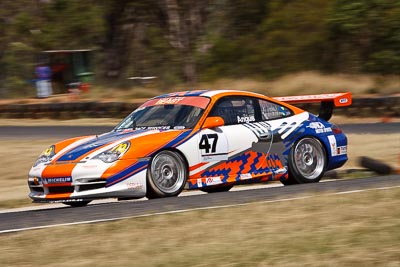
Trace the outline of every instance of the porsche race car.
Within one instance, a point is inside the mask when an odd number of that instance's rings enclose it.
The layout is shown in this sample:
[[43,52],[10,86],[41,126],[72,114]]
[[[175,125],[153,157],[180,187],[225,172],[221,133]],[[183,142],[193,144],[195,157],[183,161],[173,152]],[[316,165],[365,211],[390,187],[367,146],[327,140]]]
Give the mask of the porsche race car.
[[[211,91],[200,90],[171,93],[155,97],[147,101],[125,118],[110,132],[99,135],[76,137],[51,145],[43,151],[29,171],[28,182],[30,190],[29,197],[35,202],[61,202],[71,206],[83,206],[96,199],[107,198],[132,199],[145,197],[154,198],[177,196],[185,189],[199,189],[208,193],[228,191],[235,185],[279,180],[285,185],[318,182],[326,171],[341,167],[347,160],[347,138],[339,127],[328,122],[334,107],[351,105],[351,93],[345,93],[271,98],[260,94],[242,91],[224,90]],[[314,115],[291,104],[298,102],[321,102],[320,115]]]

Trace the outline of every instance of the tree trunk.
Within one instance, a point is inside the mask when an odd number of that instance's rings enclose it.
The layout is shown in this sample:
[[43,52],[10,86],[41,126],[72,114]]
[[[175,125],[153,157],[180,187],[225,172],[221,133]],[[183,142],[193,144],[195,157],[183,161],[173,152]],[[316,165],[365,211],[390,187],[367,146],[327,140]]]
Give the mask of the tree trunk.
[[189,53],[186,54],[184,58],[184,62],[183,71],[186,82],[190,85],[193,86],[197,83],[197,73],[196,62],[194,58],[193,59],[193,54],[189,52]]
[[187,0],[179,5],[177,0],[162,0],[164,4],[162,5],[167,18],[168,38],[171,45],[177,49],[180,53],[183,65],[183,74],[186,82],[193,85],[197,82],[197,74],[196,63],[194,55],[196,50],[196,46],[198,38],[203,31],[206,18],[206,9],[208,4],[208,0]]

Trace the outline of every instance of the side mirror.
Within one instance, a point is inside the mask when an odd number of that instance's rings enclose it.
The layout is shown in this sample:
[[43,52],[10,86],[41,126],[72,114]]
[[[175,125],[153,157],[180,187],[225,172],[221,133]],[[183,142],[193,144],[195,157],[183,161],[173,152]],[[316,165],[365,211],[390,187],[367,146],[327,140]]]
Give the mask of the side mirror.
[[214,117],[207,117],[204,123],[202,128],[213,128],[223,126],[225,123],[222,117],[216,116]]

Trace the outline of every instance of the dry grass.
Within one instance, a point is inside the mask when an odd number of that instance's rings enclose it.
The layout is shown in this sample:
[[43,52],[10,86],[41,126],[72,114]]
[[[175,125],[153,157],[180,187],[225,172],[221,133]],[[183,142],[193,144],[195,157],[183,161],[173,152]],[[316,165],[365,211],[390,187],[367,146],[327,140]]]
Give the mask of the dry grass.
[[115,126],[123,119],[113,118],[85,118],[65,120],[57,120],[45,118],[43,119],[6,119],[2,118],[0,121],[0,126],[50,126],[54,125],[61,126]]
[[27,185],[27,178],[29,170],[40,153],[47,147],[57,140],[0,140],[0,158],[2,158],[1,166],[0,170],[2,175],[0,176],[0,183],[7,186],[0,186],[0,208],[13,207],[23,205],[29,205],[31,202],[27,196],[29,192],[29,189]]
[[286,75],[271,81],[261,81],[246,79],[235,80],[233,79],[221,79],[211,83],[199,84],[199,88],[225,89],[244,90],[260,92],[270,96],[277,96],[325,93],[350,91],[356,96],[364,95],[373,93],[384,94],[393,94],[400,93],[400,76],[363,75],[339,74],[334,74],[326,75],[316,72],[301,72]]
[[276,96],[338,92],[350,91],[356,96],[375,94],[386,95],[400,93],[400,75],[381,75],[333,74],[326,75],[315,71],[309,71],[289,74],[273,80],[239,79],[228,79],[224,78],[212,82],[200,83],[189,87],[185,84],[172,86],[168,88],[160,87],[157,82],[147,84],[140,86],[133,86],[125,89],[100,86],[94,86],[88,94],[81,94],[78,98],[67,95],[56,96],[46,99],[24,99],[0,100],[0,104],[14,103],[18,103],[22,104],[36,102],[43,102],[58,103],[68,101],[76,101],[77,99],[90,100],[113,101],[133,101],[139,99],[143,99],[169,92],[198,89],[212,89],[210,90],[222,89],[245,90],[258,92],[270,96]]
[[106,88],[98,87],[93,90],[83,98],[90,99],[120,101],[128,101],[134,99],[144,99],[169,92],[182,91],[198,89],[208,89],[213,90],[222,89],[241,90],[257,92],[270,96],[282,96],[293,95],[344,92],[348,91],[353,93],[353,96],[361,96],[375,94],[381,95],[400,94],[400,76],[365,75],[345,74],[333,74],[327,75],[317,72],[309,71],[289,74],[273,80],[237,79],[228,79],[224,78],[211,82],[199,83],[194,86],[181,85],[177,85],[167,88],[161,88],[155,83],[151,83],[144,86],[136,86],[124,89],[114,88]]
[[349,160],[344,167],[347,168],[354,168],[359,167],[358,158],[362,156],[366,156],[377,159],[386,163],[390,165],[394,168],[400,170],[400,132],[395,134],[376,135],[372,134],[347,134],[348,140],[348,152]]
[[0,236],[0,266],[155,266],[393,266],[400,266],[400,188],[332,196],[324,195],[300,200],[272,203],[255,203],[240,207],[188,212],[184,213],[123,220],[115,222],[54,228],[10,234]]

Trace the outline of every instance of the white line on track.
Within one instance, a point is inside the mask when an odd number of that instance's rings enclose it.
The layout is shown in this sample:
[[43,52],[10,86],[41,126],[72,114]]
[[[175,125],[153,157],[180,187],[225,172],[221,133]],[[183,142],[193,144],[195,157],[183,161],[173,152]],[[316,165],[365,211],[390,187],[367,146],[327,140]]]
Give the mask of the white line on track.
[[[31,227],[15,229],[0,231],[0,233],[9,233],[29,230],[42,229],[63,226],[70,226],[74,225],[95,223],[116,221],[118,220],[138,218],[142,218],[161,215],[175,214],[193,211],[208,210],[236,207],[245,206],[250,205],[255,203],[247,203],[227,205],[214,206],[210,207],[205,207],[190,209],[185,209],[172,211],[153,213],[139,215],[120,217],[105,219],[93,220],[77,222],[60,224],[56,224],[43,226]],[[256,203],[273,203],[291,201],[313,198],[323,195],[334,195],[351,194],[371,191],[382,190],[387,190],[396,188],[400,188],[400,184],[396,186],[384,187],[377,188],[373,188],[358,190],[354,190],[338,192],[325,194],[308,196],[288,198],[273,200],[259,201]]]
[[[58,208],[67,208],[66,204],[58,203],[45,204],[41,203],[37,203],[33,205],[35,206],[30,206],[17,208],[7,209],[0,210],[0,214],[2,213],[19,212],[39,210],[53,209]],[[257,184],[251,185],[237,186],[233,187],[230,191],[239,191],[257,189],[276,187],[284,186],[279,182],[270,182],[265,184]],[[189,190],[181,193],[178,197],[208,194],[199,190]],[[112,198],[108,199],[104,199],[96,200],[92,201],[90,205],[102,204],[107,203],[114,203],[119,202],[117,199]],[[130,200],[128,201],[144,201],[148,199],[144,197],[140,199]]]

